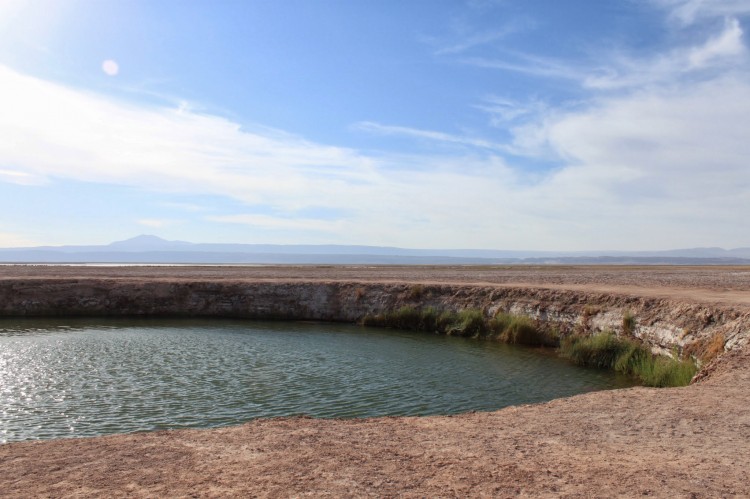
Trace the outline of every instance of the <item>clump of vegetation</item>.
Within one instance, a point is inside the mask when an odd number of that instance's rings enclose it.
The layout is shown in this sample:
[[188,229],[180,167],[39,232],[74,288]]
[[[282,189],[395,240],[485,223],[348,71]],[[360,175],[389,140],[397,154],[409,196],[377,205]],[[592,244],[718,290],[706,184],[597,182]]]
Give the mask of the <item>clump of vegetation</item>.
[[709,337],[697,341],[687,347],[686,351],[692,355],[699,358],[703,364],[707,364],[724,352],[726,341],[726,336],[722,333],[718,333]]
[[581,333],[585,333],[589,330],[591,323],[591,318],[597,314],[601,311],[596,307],[589,305],[585,305],[582,311],[580,323],[578,324],[577,328]]
[[724,352],[726,341],[725,335],[722,332],[717,334],[713,335],[706,345],[702,358],[703,362],[707,363],[717,357]]
[[660,387],[671,386],[683,386],[688,384],[697,371],[695,363],[689,360],[683,360],[654,355],[642,344],[631,339],[621,338],[610,332],[605,332],[590,336],[570,336],[561,343],[561,354],[579,365],[611,369],[639,378],[644,385]]
[[445,311],[440,311],[432,307],[422,309],[406,306],[394,311],[376,315],[367,315],[361,323],[366,326],[388,327],[418,331],[424,331],[464,337],[483,338],[492,338],[509,343],[537,346],[557,346],[559,342],[556,335],[547,334],[539,330],[531,320],[525,317],[501,313],[489,320],[480,309],[467,309],[459,312]]
[[[644,345],[635,339],[617,336],[610,331],[589,336],[581,334],[567,336],[562,341],[556,331],[543,331],[529,318],[500,312],[490,319],[479,309],[467,309],[459,312],[441,311],[433,307],[419,308],[404,306],[395,311],[366,316],[361,322],[366,326],[387,327],[475,338],[492,338],[503,342],[533,346],[559,347],[561,354],[579,365],[613,370],[638,378],[644,385],[658,387],[687,385],[698,370],[693,361],[655,355]],[[723,349],[723,337],[714,341]],[[720,348],[712,345],[711,351]]]
[[622,322],[622,326],[623,334],[627,336],[633,336],[635,331],[636,322],[635,317],[630,311],[625,311],[623,315]]
[[414,284],[410,286],[408,295],[410,300],[418,300],[422,297],[424,293],[424,289],[423,285],[419,284]]
[[583,312],[582,314],[584,319],[588,320],[589,319],[600,312],[599,308],[591,305],[587,305],[583,307]]
[[362,322],[364,326],[387,327],[420,331],[424,330],[421,324],[421,315],[419,311],[412,307],[405,306],[395,311],[373,316],[371,315],[365,316]]
[[682,360],[661,356],[652,356],[651,358],[642,360],[636,371],[638,376],[646,386],[664,387],[673,386],[684,386],[688,385],[698,370],[695,363],[689,360]]
[[481,310],[475,309],[467,309],[453,315],[448,322],[449,324],[446,333],[450,335],[456,335],[464,337],[486,337],[489,330],[484,315]]
[[532,346],[548,346],[553,347],[558,345],[559,341],[557,335],[543,332],[527,317],[513,315],[501,312],[499,313],[490,321],[489,326],[495,337],[504,342],[514,344],[520,344]]
[[561,353],[575,363],[580,365],[601,368],[614,368],[616,362],[619,357],[627,347],[626,343],[620,340],[610,333],[602,333],[589,336],[569,336],[561,343]]
[[395,311],[376,315],[368,315],[362,320],[363,325],[368,326],[388,327],[418,331],[423,331],[460,336],[473,337],[485,336],[487,330],[485,320],[481,311],[476,309],[467,309],[458,313],[449,311],[440,311],[432,307],[420,309],[408,306],[404,306]]

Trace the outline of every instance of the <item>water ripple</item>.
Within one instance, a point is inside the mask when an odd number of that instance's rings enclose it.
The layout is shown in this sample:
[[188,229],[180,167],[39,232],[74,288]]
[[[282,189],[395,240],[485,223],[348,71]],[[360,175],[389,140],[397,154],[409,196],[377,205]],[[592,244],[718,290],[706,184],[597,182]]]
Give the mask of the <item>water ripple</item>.
[[504,345],[431,335],[326,324],[190,321],[21,320],[0,320],[0,442],[45,438],[76,437],[154,429],[222,426],[261,417],[301,414],[323,417],[447,414],[472,410],[492,410],[515,404],[537,402],[588,391],[625,386],[631,382],[608,372],[583,369],[538,351]]

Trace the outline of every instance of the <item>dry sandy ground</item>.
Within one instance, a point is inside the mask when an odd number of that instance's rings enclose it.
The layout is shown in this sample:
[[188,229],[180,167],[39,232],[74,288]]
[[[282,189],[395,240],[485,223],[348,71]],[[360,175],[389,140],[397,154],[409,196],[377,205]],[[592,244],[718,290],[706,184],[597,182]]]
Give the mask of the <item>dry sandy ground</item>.
[[676,298],[695,301],[750,305],[750,266],[531,266],[257,266],[177,266],[136,266],[130,267],[82,266],[0,265],[0,279],[19,279],[50,278],[75,279],[98,278],[136,280],[236,280],[261,281],[318,281],[415,282],[435,284],[485,284],[503,286],[527,286],[607,292],[643,296]]
[[[147,433],[85,439],[0,445],[0,495],[14,497],[39,496],[181,496],[192,497],[306,496],[503,497],[510,496],[587,497],[646,496],[675,497],[750,497],[750,351],[725,354],[707,369],[708,378],[686,388],[668,389],[639,388],[587,394],[537,405],[513,407],[491,413],[473,413],[450,417],[386,418],[363,420],[321,420],[297,418],[259,420],[233,428]],[[393,267],[374,269],[343,269],[308,267],[269,269],[128,269],[117,272],[118,278],[259,279],[383,280],[515,283],[640,289],[642,294],[688,292],[688,299],[715,299],[716,294],[739,297],[727,301],[744,308],[750,289],[749,268],[632,268],[468,269],[464,268],[410,269]],[[1,269],[0,277],[48,277],[58,268]],[[115,276],[109,268],[64,269],[66,278]]]

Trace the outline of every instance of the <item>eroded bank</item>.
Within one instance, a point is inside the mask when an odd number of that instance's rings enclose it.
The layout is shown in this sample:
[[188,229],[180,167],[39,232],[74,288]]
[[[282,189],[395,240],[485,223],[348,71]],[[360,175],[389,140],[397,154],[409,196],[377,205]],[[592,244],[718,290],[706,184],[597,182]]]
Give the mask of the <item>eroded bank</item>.
[[669,298],[523,285],[437,284],[362,282],[310,282],[155,279],[151,280],[105,279],[96,278],[68,279],[43,278],[39,279],[7,279],[0,281],[0,316],[125,316],[212,317],[359,322],[364,317],[408,307],[432,307],[439,310],[458,311],[471,308],[481,310],[489,318],[500,312],[529,317],[537,322],[538,327],[553,329],[563,334],[589,334],[605,330],[636,337],[651,347],[656,354],[687,353],[699,359],[709,359],[726,350],[731,350],[747,344],[750,321],[750,311],[743,307],[727,304],[694,302]]

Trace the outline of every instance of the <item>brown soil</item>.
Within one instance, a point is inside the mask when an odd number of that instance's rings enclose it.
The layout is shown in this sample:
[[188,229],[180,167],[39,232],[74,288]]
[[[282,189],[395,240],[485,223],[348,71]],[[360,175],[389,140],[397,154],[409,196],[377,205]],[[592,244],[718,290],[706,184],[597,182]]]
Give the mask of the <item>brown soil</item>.
[[[321,420],[302,418],[258,420],[232,428],[145,433],[84,439],[0,445],[0,495],[9,496],[282,496],[400,496],[413,497],[494,496],[604,497],[619,496],[706,497],[750,496],[747,472],[750,466],[750,349],[725,353],[704,371],[704,379],[688,387],[671,389],[640,388],[592,393],[536,405],[513,407],[491,413],[475,413],[446,417]],[[513,285],[626,291],[636,296],[666,296],[694,301],[718,301],[746,311],[750,300],[750,268],[613,267],[413,268],[389,267],[368,268],[294,267],[260,268],[119,268],[7,267],[0,269],[0,278],[44,278],[189,279],[397,281]]]

